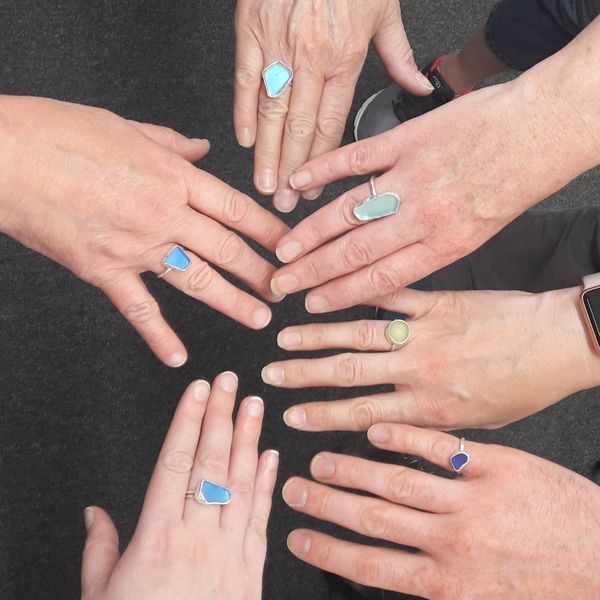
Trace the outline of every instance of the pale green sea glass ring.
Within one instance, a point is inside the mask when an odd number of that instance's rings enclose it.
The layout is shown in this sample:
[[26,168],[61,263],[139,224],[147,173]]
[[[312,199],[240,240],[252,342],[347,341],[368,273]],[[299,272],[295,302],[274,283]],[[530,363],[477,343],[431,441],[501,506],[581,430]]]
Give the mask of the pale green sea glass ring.
[[373,175],[370,179],[371,196],[367,199],[355,207],[353,211],[355,216],[359,221],[364,222],[382,218],[393,215],[397,213],[400,205],[400,199],[397,194],[390,192],[381,194],[377,194],[375,186],[375,178]]
[[386,329],[386,337],[392,346],[391,350],[394,351],[408,342],[410,335],[410,329],[409,324],[404,320],[398,319],[389,323]]

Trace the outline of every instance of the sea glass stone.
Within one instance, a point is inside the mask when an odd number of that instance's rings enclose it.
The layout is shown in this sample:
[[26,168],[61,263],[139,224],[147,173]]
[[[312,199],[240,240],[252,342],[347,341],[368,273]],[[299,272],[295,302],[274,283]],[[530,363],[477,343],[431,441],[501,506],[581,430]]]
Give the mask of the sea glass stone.
[[384,193],[368,199],[363,202],[354,208],[354,214],[359,221],[368,221],[381,218],[392,215],[397,213],[400,205],[400,200],[399,196],[393,193]]
[[164,261],[164,265],[173,269],[180,271],[185,271],[191,263],[190,259],[185,252],[180,246],[174,246],[167,255]]
[[460,451],[451,456],[451,462],[452,466],[456,472],[460,472],[461,469],[468,463],[470,459],[469,455],[466,452]]
[[402,345],[406,343],[409,339],[410,331],[409,326],[407,322],[403,320],[396,320],[391,322],[388,326],[387,330],[388,336],[391,342],[396,345]]
[[282,62],[275,62],[263,70],[263,79],[267,94],[271,98],[275,98],[281,95],[292,81],[293,75],[293,70]]
[[229,489],[215,484],[204,479],[199,486],[198,496],[201,503],[206,504],[212,504],[223,505],[228,504],[231,500],[231,493]]

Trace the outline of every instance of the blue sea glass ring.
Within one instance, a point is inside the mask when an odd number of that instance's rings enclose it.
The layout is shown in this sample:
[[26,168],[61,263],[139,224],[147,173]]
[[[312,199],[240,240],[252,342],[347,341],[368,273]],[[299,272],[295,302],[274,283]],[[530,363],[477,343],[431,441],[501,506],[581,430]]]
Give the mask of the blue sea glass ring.
[[263,80],[266,92],[269,98],[276,98],[282,95],[286,89],[290,86],[293,78],[293,69],[280,61],[276,61],[265,68],[262,73]]
[[188,490],[185,495],[186,499],[191,498],[201,505],[226,505],[231,502],[232,496],[231,492],[228,488],[218,485],[207,480],[202,480],[195,490]]
[[172,269],[183,272],[188,268],[191,263],[191,260],[182,247],[176,244],[167,254],[163,261],[164,269],[158,276],[158,278],[164,278]]
[[465,439],[461,437],[459,446],[459,450],[451,456],[450,460],[452,467],[456,473],[460,475],[463,468],[468,464],[470,460],[470,456],[464,449],[465,443]]
[[400,199],[397,194],[390,192],[378,194],[375,187],[375,178],[373,175],[370,179],[371,196],[353,209],[353,213],[358,220],[362,222],[367,222],[372,220],[379,219],[396,214],[400,206]]

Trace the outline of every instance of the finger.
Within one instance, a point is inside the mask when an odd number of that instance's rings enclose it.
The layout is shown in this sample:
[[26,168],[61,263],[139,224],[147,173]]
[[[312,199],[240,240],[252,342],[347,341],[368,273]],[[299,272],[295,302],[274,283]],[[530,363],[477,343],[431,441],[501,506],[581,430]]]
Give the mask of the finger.
[[343,323],[318,323],[299,326],[289,327],[281,331],[277,338],[278,345],[283,349],[291,351],[301,351],[331,349],[350,349],[365,352],[383,352],[391,350],[392,344],[387,337],[386,332],[390,321],[380,321],[363,320]]
[[274,194],[277,188],[279,163],[281,158],[281,147],[291,94],[291,87],[287,88],[282,95],[276,98],[269,98],[263,86],[260,91],[258,113],[258,127],[255,148],[254,181],[256,189],[264,195]]
[[176,410],[158,458],[146,495],[138,527],[154,527],[158,524],[172,524],[181,520],[184,509],[185,497],[200,436],[203,420],[210,391],[210,385],[205,381],[200,380],[192,383],[185,391]]
[[232,444],[227,485],[231,491],[234,501],[222,509],[221,524],[224,529],[236,532],[240,537],[245,535],[246,526],[252,506],[258,459],[258,441],[260,436],[264,411],[264,405],[262,399],[258,397],[249,397],[242,402],[236,418]]
[[299,193],[289,187],[289,178],[296,169],[307,161],[315,133],[316,122],[323,86],[323,75],[306,66],[296,72],[284,131],[278,177],[278,188],[273,200],[275,208],[281,212],[288,213],[294,209],[299,199]]
[[191,162],[196,162],[205,157],[210,150],[210,144],[207,139],[189,138],[170,128],[146,123],[141,123],[134,121],[130,121],[135,127],[155,142],[167,149],[172,151]]
[[307,295],[305,303],[307,311],[311,313],[321,313],[339,310],[365,303],[372,303],[374,297],[379,297],[392,294],[395,290],[405,287],[430,274],[447,262],[447,256],[441,257],[423,243],[414,243],[380,260],[369,266],[329,282],[313,290]]
[[[459,450],[459,439],[446,433],[413,427],[408,425],[388,424],[379,424],[369,428],[368,435],[370,442],[377,447],[396,452],[405,453],[420,457],[451,472],[452,468],[450,457]],[[485,463],[483,450],[484,446],[468,441],[465,446],[465,451],[470,455],[470,461],[460,473],[468,477],[478,477],[484,474]]]
[[247,555],[263,564],[266,555],[267,541],[267,528],[272,505],[272,499],[277,477],[279,454],[276,450],[268,450],[262,454],[259,461],[255,484],[252,511],[248,522],[246,536],[244,543]]
[[[338,148],[342,141],[348,116],[351,109],[359,71],[351,77],[337,76],[329,78],[324,85],[317,121],[317,126],[314,140],[308,157],[311,161],[320,156]],[[307,190],[302,195],[307,200],[315,200],[322,194],[323,186]]]
[[166,365],[174,368],[183,366],[187,360],[187,350],[177,335],[165,320],[156,301],[150,294],[139,276],[134,274],[125,274],[117,278],[103,283],[101,288],[118,310],[134,328],[158,358]]
[[234,88],[234,126],[238,143],[242,146],[248,148],[253,146],[256,138],[257,124],[258,100],[261,83],[261,73],[263,65],[263,55],[260,47],[256,39],[245,27],[240,21],[240,15],[236,12],[236,58]]
[[[423,402],[418,402],[414,394],[410,389],[406,390],[362,396],[353,399],[307,403],[294,406],[288,409],[283,416],[284,422],[290,427],[304,431],[365,431],[374,424],[381,423],[406,423],[417,426],[434,428],[439,424],[439,420],[426,413]],[[414,371],[415,375],[419,372],[418,364],[406,368],[406,374]],[[408,379],[411,375],[403,375],[401,379]]]
[[407,315],[413,319],[418,319],[423,317],[429,313],[446,292],[422,291],[404,287],[397,289],[388,295],[373,299],[372,303],[376,307]]
[[399,2],[390,2],[388,6],[387,15],[373,38],[373,44],[382,62],[393,79],[403,88],[412,94],[422,96],[430,94],[434,89],[432,84],[419,70],[414,60],[413,52],[407,37],[402,21]]
[[173,231],[172,237],[210,263],[230,273],[266,299],[274,302],[283,299],[272,293],[270,286],[272,276],[275,271],[275,267],[257,253],[235,233],[220,224],[216,221],[192,210],[189,210],[185,226]]
[[428,557],[420,554],[416,555],[396,550],[370,547],[339,540],[327,535],[307,530],[295,530],[288,537],[287,544],[290,551],[299,559],[322,570],[333,573],[339,576],[365,586],[394,591],[421,597],[432,597],[429,591],[436,576],[433,561]]
[[[164,276],[164,280],[191,297],[198,300],[240,323],[252,329],[262,329],[270,323],[272,314],[268,306],[247,293],[240,290],[226,280],[207,263],[191,252],[186,251],[191,263],[185,272],[173,271]],[[169,251],[165,249],[163,256]]]
[[276,244],[290,229],[281,220],[247,196],[213,176],[190,165],[188,170],[186,179],[189,187],[189,200],[192,208],[233,229],[253,239],[266,249],[274,251]]
[[387,171],[398,161],[400,148],[398,143],[399,137],[398,128],[395,128],[392,134],[388,132],[365,140],[348,145],[313,159],[296,171],[290,179],[290,184],[293,189],[304,192],[333,182],[347,177],[364,175],[379,171]]
[[294,476],[285,483],[282,493],[285,502],[293,509],[309,516],[335,524],[372,538],[412,547],[425,549],[436,544],[431,514],[414,510],[405,506],[398,505],[378,499],[365,497],[336,489]]
[[398,353],[388,353],[382,354],[361,354],[345,353],[334,356],[318,359],[296,359],[271,363],[262,370],[262,378],[265,383],[278,387],[295,389],[299,388],[328,386],[341,387],[348,387],[365,386],[394,383],[398,376],[399,363],[397,357]]
[[320,209],[304,220],[290,232],[281,238],[276,247],[276,255],[281,262],[288,263],[298,259],[331,239],[358,227],[363,224],[354,216],[354,208],[366,199],[370,193],[368,184],[364,184],[346,193]]
[[382,464],[355,457],[328,453],[319,453],[311,463],[311,473],[315,479],[328,485],[361,490],[398,504],[434,513],[449,513],[458,510],[462,504],[462,499],[457,488],[452,481],[414,469],[396,465]]
[[[302,289],[311,288],[366,267],[404,247],[421,239],[426,234],[424,227],[413,223],[413,211],[402,206],[398,214],[364,224],[349,231],[345,235],[318,248],[277,273],[271,286],[282,294],[293,293]],[[377,187],[381,192],[391,190],[398,192],[397,185],[386,175],[378,180]],[[359,221],[352,215],[356,222]]]
[[[200,440],[189,479],[189,489],[196,490],[202,480],[207,480],[219,486],[226,486],[227,482],[233,430],[233,424],[232,417],[238,385],[238,378],[233,372],[224,372],[219,375],[214,382],[203,423]],[[219,523],[221,506],[200,506],[195,500],[188,500],[184,512],[184,519],[198,521]]]

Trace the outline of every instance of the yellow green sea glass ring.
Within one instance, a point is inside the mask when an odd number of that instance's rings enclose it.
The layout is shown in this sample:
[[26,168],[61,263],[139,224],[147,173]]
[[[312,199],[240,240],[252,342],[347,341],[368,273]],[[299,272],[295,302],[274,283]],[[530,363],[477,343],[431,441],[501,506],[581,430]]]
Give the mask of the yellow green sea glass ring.
[[386,329],[386,337],[392,346],[391,350],[394,351],[408,342],[410,335],[410,329],[409,325],[405,320],[397,319],[389,323]]

